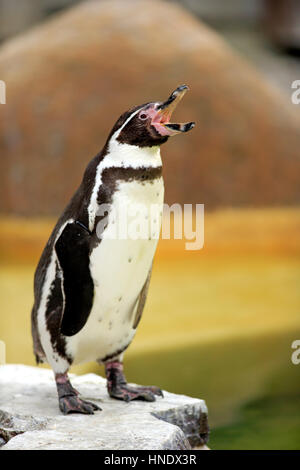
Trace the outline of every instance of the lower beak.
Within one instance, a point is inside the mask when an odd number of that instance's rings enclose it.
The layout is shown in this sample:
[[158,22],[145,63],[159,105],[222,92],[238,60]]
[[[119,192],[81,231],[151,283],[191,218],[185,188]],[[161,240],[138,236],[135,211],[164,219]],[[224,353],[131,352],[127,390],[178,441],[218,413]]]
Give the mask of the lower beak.
[[195,126],[195,122],[181,123],[171,123],[170,120],[171,116],[178,104],[189,89],[187,85],[182,85],[177,88],[164,103],[158,105],[156,109],[157,111],[152,122],[152,123],[162,135],[172,135],[183,132],[186,132],[190,130]]

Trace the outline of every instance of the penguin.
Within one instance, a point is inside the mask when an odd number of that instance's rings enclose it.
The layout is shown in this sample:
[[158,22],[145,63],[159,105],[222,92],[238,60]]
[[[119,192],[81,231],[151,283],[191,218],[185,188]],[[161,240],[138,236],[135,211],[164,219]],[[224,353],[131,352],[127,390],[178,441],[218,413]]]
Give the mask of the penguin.
[[[128,402],[137,399],[154,402],[157,396],[163,396],[161,390],[154,386],[132,386],[127,383],[123,369],[123,355],[133,339],[145,305],[160,228],[164,194],[160,145],[166,142],[170,136],[188,131],[194,127],[194,122],[181,124],[170,122],[171,114],[188,89],[185,84],[177,88],[165,102],[151,102],[137,106],[122,114],[113,127],[103,148],[88,164],[79,187],[59,219],[40,258],[34,277],[34,302],[31,317],[34,354],[38,364],[47,362],[53,370],[57,388],[59,408],[63,414],[76,413],[91,414],[100,409],[97,405],[83,399],[73,387],[67,374],[71,366],[89,361],[95,361],[105,366],[108,393],[111,397]],[[142,205],[151,217],[159,218],[156,231],[150,228],[145,237],[123,236],[111,236],[113,229],[119,224],[124,212],[138,204]],[[159,208],[159,214],[147,210],[153,205]]]

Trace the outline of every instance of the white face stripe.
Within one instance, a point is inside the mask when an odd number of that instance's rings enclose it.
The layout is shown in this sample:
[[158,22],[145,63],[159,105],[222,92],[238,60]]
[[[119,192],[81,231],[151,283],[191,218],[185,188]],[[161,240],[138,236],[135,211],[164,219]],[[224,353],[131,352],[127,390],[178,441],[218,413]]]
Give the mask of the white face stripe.
[[[129,116],[129,117],[117,131],[112,135],[111,140],[113,139],[117,139],[120,133],[132,118],[141,111],[142,108],[143,110],[143,107],[141,107],[139,108]],[[156,107],[161,103],[156,102],[155,104],[154,102],[154,106]]]
[[142,108],[139,108],[129,116],[129,117],[123,124],[112,136],[110,140],[115,139],[116,140],[120,133],[123,129],[128,123]]
[[108,148],[108,152],[103,159],[98,165],[96,172],[95,182],[88,208],[89,224],[89,230],[92,231],[94,227],[94,222],[98,208],[97,197],[100,186],[102,182],[102,171],[106,168],[116,167],[127,168],[151,167],[156,168],[162,165],[159,146],[147,147],[140,148],[136,146],[118,142],[117,138],[122,130],[127,124],[142,108],[139,108],[129,116],[129,117],[120,128],[112,136],[109,142]]

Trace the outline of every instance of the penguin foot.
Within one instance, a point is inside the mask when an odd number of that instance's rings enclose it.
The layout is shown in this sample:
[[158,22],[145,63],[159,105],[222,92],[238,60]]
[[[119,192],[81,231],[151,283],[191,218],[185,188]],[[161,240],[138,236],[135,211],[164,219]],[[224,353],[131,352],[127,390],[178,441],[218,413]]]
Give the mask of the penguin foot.
[[77,413],[86,414],[94,414],[94,411],[101,410],[98,406],[91,402],[80,399],[77,395],[68,395],[70,396],[59,397],[59,407],[63,414]]
[[55,377],[58,394],[59,402],[59,407],[63,414],[77,413],[88,414],[94,414],[94,411],[101,410],[97,405],[91,402],[83,400],[78,396],[79,392],[75,389],[74,389],[69,380],[67,373],[62,374],[56,374]]
[[117,361],[113,361],[115,362],[106,363],[107,387],[110,397],[126,401],[127,402],[137,399],[152,402],[156,400],[156,396],[160,396],[163,397],[163,393],[158,387],[154,386],[136,386],[136,387],[128,385],[123,372],[123,364]]
[[108,390],[110,397],[122,400],[129,402],[136,399],[152,402],[156,400],[156,396],[164,397],[162,391],[157,387],[152,386],[144,387],[132,387],[125,384],[122,386],[118,386],[111,388],[113,389]]

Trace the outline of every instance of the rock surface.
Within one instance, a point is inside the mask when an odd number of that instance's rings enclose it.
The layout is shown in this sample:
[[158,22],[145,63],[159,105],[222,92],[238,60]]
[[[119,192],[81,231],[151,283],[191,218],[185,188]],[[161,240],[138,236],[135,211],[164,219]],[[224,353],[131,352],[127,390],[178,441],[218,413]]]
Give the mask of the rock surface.
[[289,96],[283,97],[249,65],[230,49],[220,37],[177,4],[155,0],[96,0],[85,2],[22,35],[4,44],[0,51],[1,80],[6,80],[7,94],[6,104],[0,108],[0,211],[31,215],[60,213],[80,182],[86,164],[102,147],[113,124],[121,113],[134,105],[153,100],[163,100],[178,84],[187,83],[191,89],[176,112],[176,119],[183,121],[196,121],[196,128],[187,136],[176,136],[163,147],[164,173],[166,184],[166,202],[205,203],[207,209],[217,206],[271,205],[300,203],[299,172],[300,122],[298,106],[292,105]]
[[103,409],[93,415],[72,415],[64,416],[59,412],[55,386],[52,371],[20,365],[6,365],[0,367],[0,440],[1,450],[42,449],[104,449],[108,450],[125,449],[166,449],[170,450],[187,449],[205,444],[208,439],[207,410],[204,400],[164,392],[165,398],[158,398],[155,403],[137,402],[126,403],[108,398],[106,390],[106,380],[94,374],[72,377],[72,383],[86,399],[93,401]]

